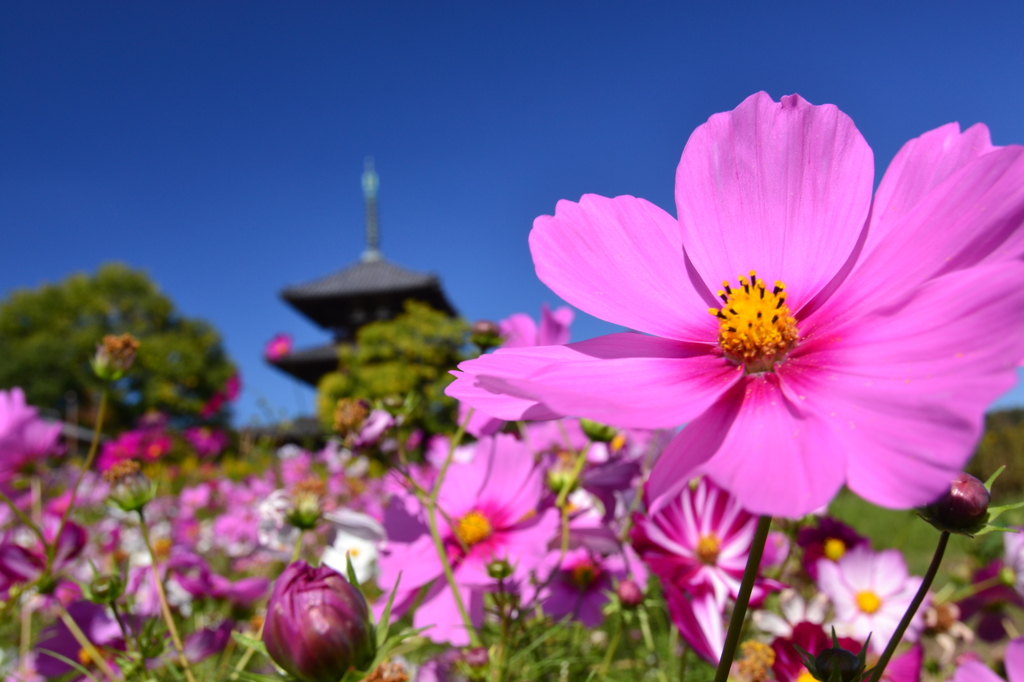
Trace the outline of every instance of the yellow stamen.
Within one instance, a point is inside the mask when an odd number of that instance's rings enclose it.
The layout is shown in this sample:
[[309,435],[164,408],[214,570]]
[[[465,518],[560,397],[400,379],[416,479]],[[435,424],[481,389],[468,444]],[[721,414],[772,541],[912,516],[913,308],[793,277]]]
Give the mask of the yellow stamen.
[[624,434],[619,433],[614,436],[609,445],[612,452],[616,453],[624,447],[626,442],[626,438]]
[[84,667],[87,667],[93,663],[93,659],[90,653],[84,648],[80,648],[77,655],[78,662]]
[[477,511],[471,511],[457,520],[455,532],[460,540],[467,546],[472,546],[489,538],[493,533],[493,529],[490,522],[484,515]]
[[743,678],[752,682],[765,682],[770,679],[772,666],[776,658],[775,651],[768,645],[754,640],[750,640],[741,644],[742,659],[737,663],[738,671]]
[[582,589],[589,587],[597,578],[600,572],[598,568],[590,561],[586,560],[572,567],[570,571],[570,579],[573,584]]
[[768,289],[764,281],[758,279],[755,272],[751,271],[749,280],[741,275],[738,279],[739,285],[734,289],[726,281],[718,294],[723,301],[723,307],[719,309],[712,308],[708,311],[719,319],[719,345],[728,357],[737,363],[743,363],[748,374],[769,371],[794,345],[798,337],[796,322],[786,304],[786,292],[782,282],[776,281],[773,289]]
[[795,682],[816,682],[815,678],[805,669],[799,676]]
[[721,548],[721,541],[715,533],[710,533],[707,535],[701,536],[697,544],[695,552],[699,561],[706,565],[715,565]]
[[868,590],[857,593],[856,598],[856,602],[860,610],[868,615],[873,614],[879,610],[882,605],[882,600],[872,591]]
[[846,552],[846,548],[845,544],[842,540],[834,538],[827,538],[824,543],[823,548],[823,552],[824,556],[833,561],[838,561]]

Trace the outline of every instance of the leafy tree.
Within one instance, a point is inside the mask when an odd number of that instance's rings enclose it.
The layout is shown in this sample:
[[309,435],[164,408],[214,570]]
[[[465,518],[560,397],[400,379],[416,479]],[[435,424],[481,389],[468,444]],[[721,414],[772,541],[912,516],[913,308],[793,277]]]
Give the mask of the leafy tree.
[[344,344],[339,351],[339,371],[325,376],[318,385],[318,412],[323,423],[330,429],[335,407],[339,398],[361,398],[369,400],[407,400],[411,395],[416,402],[406,424],[418,426],[431,433],[449,430],[454,422],[455,401],[444,395],[444,390],[453,379],[449,373],[462,359],[469,327],[464,320],[451,318],[423,303],[410,300],[405,303],[404,312],[391,320],[373,322],[358,330],[355,344]]
[[95,275],[74,274],[60,283],[16,291],[0,304],[0,388],[21,386],[32,404],[61,410],[68,392],[76,394],[87,422],[97,403],[99,385],[88,363],[103,335],[129,333],[141,341],[134,365],[126,377],[113,384],[110,399],[110,426],[127,426],[148,410],[158,410],[176,418],[193,418],[235,371],[222,346],[220,336],[208,322],[183,317],[144,272],[116,263],[102,265]]

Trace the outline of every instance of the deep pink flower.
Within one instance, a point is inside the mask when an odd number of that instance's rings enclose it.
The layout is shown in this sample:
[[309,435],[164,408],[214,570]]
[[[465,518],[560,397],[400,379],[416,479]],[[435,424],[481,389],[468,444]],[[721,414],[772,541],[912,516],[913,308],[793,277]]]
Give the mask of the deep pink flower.
[[[105,607],[80,600],[66,608],[72,619],[113,667],[113,653],[124,650],[123,636],[117,623],[107,612]],[[50,654],[52,652],[64,658],[80,662],[79,653],[82,648],[64,622],[59,622],[40,633],[37,645],[36,670],[46,678],[56,678],[73,671],[71,666]]]
[[[438,504],[452,524],[440,521],[440,529],[463,601],[477,625],[483,620],[483,594],[497,585],[487,571],[492,562],[504,560],[512,567],[509,585],[523,584],[542,563],[548,551],[548,541],[555,536],[558,523],[554,510],[539,510],[544,484],[542,474],[534,464],[526,446],[511,435],[501,434],[479,440],[473,461],[451,465],[440,489]],[[423,516],[409,515],[408,509],[419,505],[396,504],[394,500],[383,520],[390,540],[380,557],[380,583],[385,592],[392,590],[401,572],[400,594],[396,599],[400,610],[410,605],[423,585],[433,583],[414,615],[414,627],[433,626],[423,634],[435,641],[463,645],[469,641]]]
[[639,560],[634,556],[628,566],[623,554],[618,553],[607,556],[581,548],[569,551],[551,576],[547,594],[542,603],[544,611],[557,620],[569,615],[589,627],[598,627],[603,620],[602,610],[616,584],[628,578],[630,567],[637,569],[635,587],[642,592],[646,585],[646,572],[642,570]]
[[962,132],[952,123],[908,142],[892,161],[872,202],[873,154],[852,121],[833,105],[813,106],[794,94],[777,103],[758,92],[732,111],[716,115],[694,132],[684,150],[676,176],[677,219],[641,198],[584,196],[579,203],[559,202],[554,215],[537,218],[529,240],[538,276],[564,300],[585,312],[643,333],[616,334],[564,346],[506,349],[463,363],[447,393],[504,420],[572,415],[627,427],[665,428],[689,423],[661,457],[651,480],[651,498],[670,497],[696,473],[707,473],[754,513],[798,517],[826,504],[844,484],[874,504],[899,508],[927,504],[945,489],[971,453],[981,431],[985,407],[1016,382],[1016,368],[1024,354],[1024,229],[1024,147],[993,147],[982,124]]
[[[970,660],[959,666],[954,677],[951,682],[1003,682],[1002,679],[980,661]],[[1004,662],[1009,682],[1024,682],[1024,637],[1011,641],[1007,647]]]
[[228,437],[224,432],[212,429],[208,427],[194,427],[185,430],[183,435],[188,442],[192,445],[196,452],[201,457],[213,457],[220,453],[228,445]]
[[[833,645],[831,639],[821,624],[805,621],[794,625],[789,635],[785,637],[776,637],[770,644],[776,655],[772,669],[778,682],[813,682],[813,678],[804,666],[796,646],[815,656]],[[839,642],[844,649],[857,653],[861,650],[861,645],[852,639],[841,638]]]
[[725,627],[723,610],[710,587],[702,585],[691,593],[684,592],[676,588],[670,583],[663,583],[664,594],[671,619],[683,638],[696,654],[713,665],[718,665],[725,638]]
[[[705,477],[692,487],[687,486],[670,502],[654,513],[646,515],[637,514],[631,533],[634,548],[653,573],[665,584],[670,584],[679,590],[691,593],[702,587],[708,587],[714,595],[719,609],[723,609],[727,599],[737,595],[757,523],[757,518],[740,507],[738,501]],[[764,598],[766,588],[774,587],[774,583],[758,582],[751,597],[755,603]]]
[[817,565],[819,560],[823,558],[835,562],[851,549],[860,546],[869,546],[867,538],[861,535],[849,526],[835,519],[825,516],[818,519],[816,526],[806,526],[800,529],[797,535],[797,543],[804,551],[802,562],[807,573],[812,579],[817,580]]
[[275,361],[291,353],[293,346],[293,339],[291,335],[286,333],[278,333],[267,342],[264,349],[264,357],[270,361]]
[[[818,587],[833,601],[836,632],[864,642],[871,633],[871,648],[876,653],[881,654],[895,630],[921,583],[921,578],[909,576],[902,554],[897,550],[887,550],[876,553],[861,545],[847,553],[835,563],[825,559],[818,561]],[[915,642],[924,628],[923,615],[930,601],[927,597],[904,634],[907,641]]]
[[16,386],[9,391],[0,390],[0,483],[6,483],[21,469],[38,458],[54,452],[61,432],[60,423],[51,423],[39,418],[37,409],[27,404],[22,390]]

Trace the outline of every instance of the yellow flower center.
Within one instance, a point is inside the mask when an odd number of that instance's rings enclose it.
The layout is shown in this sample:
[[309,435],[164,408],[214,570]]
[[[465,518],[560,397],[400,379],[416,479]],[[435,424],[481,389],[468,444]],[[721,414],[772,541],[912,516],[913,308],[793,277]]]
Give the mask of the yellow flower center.
[[611,451],[616,453],[624,447],[626,443],[626,438],[624,434],[618,432],[613,438],[609,444]]
[[591,561],[587,560],[580,563],[572,567],[570,571],[570,579],[573,584],[581,589],[585,589],[595,582],[598,576],[600,571]]
[[720,320],[718,342],[726,356],[737,363],[743,363],[748,374],[769,371],[794,345],[798,337],[796,322],[786,304],[786,297],[783,283],[777,280],[770,291],[752,270],[749,280],[741,275],[738,279],[740,285],[734,289],[726,281],[718,294],[725,304],[719,309],[712,308],[708,311]]
[[882,600],[872,591],[868,590],[857,593],[856,600],[858,607],[862,612],[869,614],[873,614],[879,610],[882,604]]
[[707,535],[701,536],[697,544],[695,553],[699,561],[707,565],[712,565],[716,563],[720,551],[721,541],[716,534],[710,533]]
[[776,657],[775,651],[768,645],[754,640],[750,640],[741,644],[742,659],[737,663],[738,671],[743,677],[751,682],[767,682],[770,678],[771,668],[775,661]]
[[84,667],[87,667],[93,663],[93,659],[90,653],[84,648],[80,648],[77,655],[78,662]]
[[477,511],[472,511],[461,517],[457,522],[455,531],[458,537],[466,546],[470,547],[489,538],[493,533],[493,529],[489,521],[484,515]]
[[811,673],[804,669],[799,676],[795,682],[816,682],[815,678],[811,674]]
[[846,552],[846,548],[845,544],[842,540],[834,538],[827,538],[824,543],[823,548],[823,552],[824,556],[833,561],[838,561]]

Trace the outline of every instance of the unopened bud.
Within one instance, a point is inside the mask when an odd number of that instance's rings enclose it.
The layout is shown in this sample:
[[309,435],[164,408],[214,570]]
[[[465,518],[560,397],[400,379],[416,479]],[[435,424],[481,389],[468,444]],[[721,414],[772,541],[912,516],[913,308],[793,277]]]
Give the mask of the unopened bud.
[[106,335],[97,347],[96,353],[91,363],[96,376],[105,381],[115,381],[123,377],[133,363],[140,343],[128,333],[119,336],[111,335]]
[[286,514],[287,521],[292,525],[301,530],[309,530],[315,528],[321,517],[323,509],[323,499],[326,493],[325,483],[316,477],[311,477],[299,482],[293,487],[290,498],[291,505]]
[[115,464],[107,471],[103,475],[104,480],[110,484],[109,500],[123,510],[128,512],[141,510],[145,505],[155,497],[157,490],[157,485],[141,472],[139,464],[133,460],[124,460]]
[[464,650],[462,657],[464,662],[472,668],[481,668],[489,664],[489,650],[485,647],[474,647]]
[[343,398],[338,400],[334,413],[334,431],[343,437],[357,433],[367,418],[370,412],[368,403],[360,399]]
[[627,579],[620,582],[617,588],[617,593],[620,601],[624,607],[633,608],[641,604],[644,598],[644,593],[636,582],[631,579]]
[[969,474],[962,472],[950,483],[949,490],[922,510],[922,516],[939,529],[951,532],[969,532],[983,524],[987,518],[990,495],[983,482]]
[[819,653],[815,660],[817,671],[815,677],[823,682],[831,682],[834,678],[835,672],[838,671],[841,682],[854,682],[863,670],[865,666],[859,657],[851,652],[839,647],[830,647]]
[[589,439],[596,442],[610,442],[614,439],[618,432],[615,428],[604,424],[586,419],[580,419],[580,426]]
[[511,576],[513,572],[513,568],[507,560],[503,559],[497,559],[490,562],[487,566],[487,572],[490,577],[496,580],[502,580]]
[[124,584],[120,577],[116,575],[97,575],[88,586],[87,595],[90,601],[99,604],[111,604],[115,601],[122,595],[124,588]]
[[479,348],[481,352],[485,352],[490,349],[500,346],[503,341],[501,335],[499,326],[494,322],[487,320],[479,320],[472,325],[470,335],[470,341]]

